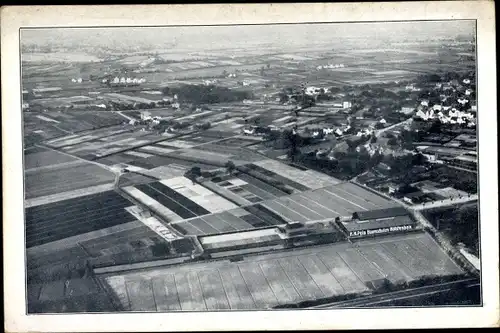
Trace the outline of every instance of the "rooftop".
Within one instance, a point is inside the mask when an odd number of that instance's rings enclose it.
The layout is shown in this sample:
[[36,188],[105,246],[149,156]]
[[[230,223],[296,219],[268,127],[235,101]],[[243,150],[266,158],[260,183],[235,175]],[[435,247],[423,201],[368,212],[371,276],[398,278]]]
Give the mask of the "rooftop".
[[369,220],[386,218],[391,217],[402,216],[410,214],[404,207],[399,206],[397,207],[393,207],[374,210],[353,212],[353,218],[356,218],[360,220]]
[[381,219],[372,219],[364,221],[359,222],[343,222],[343,226],[344,225],[348,232],[353,231],[366,230],[382,228],[387,228],[400,226],[407,225],[414,225],[415,223],[407,214],[406,216],[399,216]]

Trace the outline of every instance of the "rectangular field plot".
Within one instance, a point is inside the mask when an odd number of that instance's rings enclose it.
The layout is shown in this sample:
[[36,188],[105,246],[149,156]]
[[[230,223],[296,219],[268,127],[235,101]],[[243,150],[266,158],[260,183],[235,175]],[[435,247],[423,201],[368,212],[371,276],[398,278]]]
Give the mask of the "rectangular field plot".
[[71,162],[78,161],[77,159],[72,157],[55,151],[49,150],[35,152],[31,153],[30,150],[25,150],[24,155],[24,166],[25,170],[33,169],[38,168],[60,164]]
[[[243,216],[239,217],[231,213],[232,210],[229,211],[212,214],[197,218],[190,219],[172,224],[172,226],[184,234],[195,235],[202,235],[215,234],[235,231],[240,230],[248,230],[258,227],[250,222]],[[263,222],[256,217],[254,218],[262,223]],[[259,226],[268,226],[265,223]]]
[[[296,249],[292,251],[275,251],[270,253],[250,256],[237,263],[225,260],[195,263],[158,269],[153,271],[134,272],[104,277],[117,294],[123,294],[123,284],[111,284],[119,276],[128,281],[144,280],[144,283],[135,285],[136,290],[141,290],[140,300],[131,301],[133,311],[151,307],[152,291],[147,285],[152,277],[157,309],[207,310],[222,309],[264,309],[277,305],[290,304],[350,293],[362,293],[370,290],[369,281],[386,276],[392,282],[413,280],[426,275],[435,274],[440,276],[463,273],[426,233],[413,233],[406,235],[359,241],[355,247],[348,243],[340,243],[314,248]],[[409,259],[401,256],[408,256],[426,260],[425,264],[411,266],[411,273],[406,265]],[[426,258],[417,257],[423,253],[422,245],[428,249]]]
[[304,186],[313,189],[319,188],[340,183],[339,180],[319,172],[316,172],[312,170],[308,170],[304,171],[280,162],[273,160],[266,159],[261,161],[255,162],[253,164],[257,165],[257,166],[275,173]]
[[124,209],[132,204],[112,190],[102,193],[61,201],[54,203],[28,208],[26,210],[26,246],[29,247],[42,244],[85,233],[110,227],[115,225],[122,224],[135,220],[136,219]]
[[339,216],[348,216],[357,211],[372,210],[400,206],[396,202],[389,200],[352,183],[342,183],[340,184],[303,192],[299,194],[294,194],[288,197],[279,198],[273,201],[279,203],[311,219],[319,219],[319,217],[328,218]]
[[159,156],[155,155],[147,158],[137,158],[128,164],[132,165],[147,169],[151,169],[162,166],[166,166],[168,165],[173,167],[189,169],[193,166],[199,166],[203,170],[213,170],[219,167],[215,166],[198,162],[194,162],[189,160],[179,159],[174,156]]
[[225,295],[225,291],[219,273],[215,270],[210,271],[203,271],[198,273],[199,280],[203,290],[203,296],[208,310],[217,310],[230,309],[230,305],[227,299],[228,298],[220,297],[220,295]]
[[114,174],[96,165],[88,163],[82,164],[73,164],[55,169],[47,169],[31,172],[25,174],[25,195],[26,199],[55,194],[113,182],[115,177]]

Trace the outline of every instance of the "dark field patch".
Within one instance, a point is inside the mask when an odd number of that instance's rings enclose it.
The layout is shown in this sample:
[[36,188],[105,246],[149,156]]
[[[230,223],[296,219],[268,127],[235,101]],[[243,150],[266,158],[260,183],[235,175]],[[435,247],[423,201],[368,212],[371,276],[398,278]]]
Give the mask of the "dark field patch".
[[28,208],[26,210],[26,247],[30,247],[105,228],[133,221],[134,217],[123,208],[131,205],[130,202],[113,191],[108,191],[102,193],[61,201],[54,203]]
[[247,166],[255,171],[268,177],[270,177],[276,180],[294,188],[300,191],[305,191],[311,189],[306,186],[296,182],[288,178],[284,177],[269,170],[263,168],[259,166],[252,164],[248,165]]
[[204,208],[169,187],[159,182],[156,182],[149,185],[175,201],[181,204],[191,211],[198,215],[203,215],[210,214],[210,212]]
[[249,175],[244,173],[240,173],[237,177],[245,181],[250,184],[255,186],[260,189],[273,195],[279,197],[288,194],[284,192],[260,180]]
[[263,227],[271,225],[270,223],[264,221],[257,216],[252,214],[247,214],[249,215],[240,216],[241,219],[250,224],[254,227],[256,228]]
[[187,209],[183,206],[175,202],[171,199],[155,189],[146,184],[142,184],[135,187],[144,193],[160,203],[184,219],[185,219],[197,216],[194,213]]
[[[245,207],[242,208],[251,214],[256,216],[263,221],[269,224],[270,225],[275,225],[286,224],[286,220],[285,222],[281,217],[276,215],[275,213],[271,212],[267,209],[259,204]],[[243,217],[240,218],[244,219]]]

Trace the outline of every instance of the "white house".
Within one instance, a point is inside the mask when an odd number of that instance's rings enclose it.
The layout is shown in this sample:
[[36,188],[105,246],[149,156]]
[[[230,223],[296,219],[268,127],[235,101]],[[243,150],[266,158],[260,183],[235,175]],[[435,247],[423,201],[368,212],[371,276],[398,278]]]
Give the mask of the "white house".
[[150,120],[152,119],[151,114],[151,113],[147,111],[143,111],[142,113],[141,111],[141,119],[144,120]]
[[334,133],[334,129],[332,128],[324,128],[323,131],[324,134],[327,135],[332,134]]
[[429,102],[428,100],[422,100],[420,104],[423,106],[428,106]]
[[467,78],[463,80],[463,83],[466,84],[470,84],[471,83],[470,79]]
[[249,135],[253,135],[255,133],[255,129],[253,128],[244,128],[243,131],[244,134]]
[[348,101],[344,101],[343,104],[343,108],[346,109],[352,107],[352,103]]
[[436,111],[441,111],[443,107],[441,106],[443,105],[438,104],[434,104],[436,105],[433,105],[432,109]]
[[466,89],[465,94],[466,95],[468,96],[471,95],[472,91],[471,89]]
[[415,109],[414,107],[405,106],[401,108],[400,113],[407,114],[411,114]]

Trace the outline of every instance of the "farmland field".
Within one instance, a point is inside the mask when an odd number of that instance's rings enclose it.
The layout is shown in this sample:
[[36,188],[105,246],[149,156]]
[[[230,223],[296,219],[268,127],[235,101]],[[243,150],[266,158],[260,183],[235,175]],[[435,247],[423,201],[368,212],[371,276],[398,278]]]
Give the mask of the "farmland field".
[[184,220],[175,222],[170,224],[181,233],[187,235],[208,235],[235,231],[244,230],[249,230],[257,228],[283,224],[287,223],[287,221],[275,213],[260,204],[256,204],[233,209],[222,212]]
[[[226,261],[216,261],[117,275],[100,276],[117,294],[125,294],[124,290],[130,287],[129,283],[140,284],[143,292],[130,294],[124,302],[132,304],[131,310],[145,310],[144,304],[148,304],[147,310],[212,310],[225,308],[236,309],[264,309],[272,306],[295,303],[350,293],[358,293],[370,291],[370,282],[386,275],[390,282],[411,281],[426,275],[444,276],[463,273],[426,233],[413,233],[407,235],[360,241],[355,249],[348,243],[340,243],[319,247],[250,256],[237,263],[230,263]],[[424,255],[426,259],[413,260],[409,258]],[[163,291],[167,290],[173,292],[166,297]]]
[[112,191],[108,191],[99,194],[81,197],[58,202],[29,208],[26,209],[26,246],[30,247],[58,240],[80,234],[132,221],[136,219],[123,208],[133,204]]
[[36,168],[44,167],[58,164],[71,162],[78,161],[77,159],[61,153],[42,148],[38,148],[38,151],[31,150],[24,150],[24,166],[25,170]]
[[60,193],[102,184],[112,184],[115,177],[113,173],[93,164],[82,162],[82,163],[59,166],[53,169],[47,169],[30,172],[25,174],[25,198],[27,199]]
[[284,177],[293,181],[299,183],[308,188],[314,189],[330,185],[334,185],[340,183],[338,179],[328,176],[322,173],[311,170],[301,170],[283,163],[278,162],[274,160],[268,159],[252,163],[257,166],[283,176]]
[[45,62],[49,63],[64,62],[96,62],[100,60],[96,57],[92,55],[81,53],[73,53],[55,52],[53,53],[23,53],[22,57],[22,61],[25,62],[43,63]]

